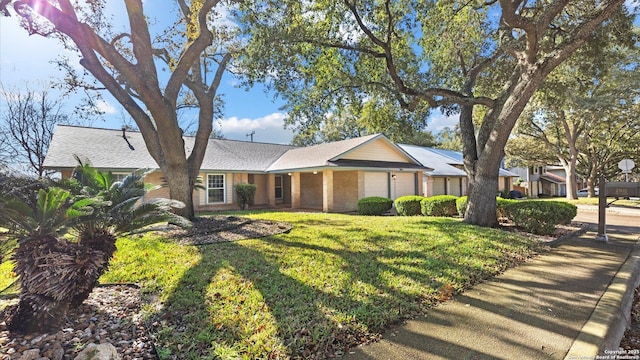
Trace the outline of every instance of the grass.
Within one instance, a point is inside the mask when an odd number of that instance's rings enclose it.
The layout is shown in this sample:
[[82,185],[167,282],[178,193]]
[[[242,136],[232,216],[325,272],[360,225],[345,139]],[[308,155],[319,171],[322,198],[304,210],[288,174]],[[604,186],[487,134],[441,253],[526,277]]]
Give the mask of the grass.
[[[338,355],[350,346],[370,340],[389,325],[423,313],[435,304],[450,298],[452,293],[461,291],[524,260],[539,250],[537,243],[526,237],[493,229],[481,228],[464,224],[457,219],[417,217],[372,217],[316,213],[262,212],[241,214],[254,218],[289,222],[295,226],[290,233],[265,238],[199,246],[178,245],[156,233],[117,240],[118,250],[102,282],[134,282],[140,284],[144,292],[156,294],[163,307],[147,307],[148,323],[157,340],[157,348],[161,358],[199,359],[230,358],[322,358]],[[0,285],[10,272],[0,267]]]

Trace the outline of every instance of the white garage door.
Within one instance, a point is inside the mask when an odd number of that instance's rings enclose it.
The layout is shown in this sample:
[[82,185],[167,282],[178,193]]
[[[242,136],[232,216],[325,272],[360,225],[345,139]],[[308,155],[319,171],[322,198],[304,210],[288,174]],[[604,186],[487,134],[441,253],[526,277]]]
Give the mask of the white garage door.
[[389,197],[388,189],[388,174],[385,172],[365,172],[365,197],[376,196],[385,197],[385,198]]
[[429,195],[431,196],[436,195],[444,195],[445,193],[445,178],[441,178],[435,177],[433,179],[433,193]]
[[412,173],[396,173],[395,185],[391,184],[396,188],[391,190],[394,196],[394,200],[399,197],[407,195],[416,195],[415,188],[415,175]]
[[453,177],[455,178],[450,178],[449,185],[449,194],[457,196],[461,196],[461,183],[462,179],[461,178],[457,178]]

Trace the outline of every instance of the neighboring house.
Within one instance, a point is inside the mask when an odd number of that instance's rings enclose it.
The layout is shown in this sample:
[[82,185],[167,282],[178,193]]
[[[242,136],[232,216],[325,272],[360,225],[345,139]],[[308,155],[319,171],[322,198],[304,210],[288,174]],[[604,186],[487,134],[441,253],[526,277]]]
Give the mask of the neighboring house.
[[[400,196],[423,193],[424,173],[435,170],[422,164],[411,155],[380,133],[358,138],[306,147],[214,139],[210,139],[200,173],[205,189],[194,189],[194,206],[197,211],[231,209],[238,207],[234,186],[239,183],[252,183],[258,187],[253,205],[266,206],[283,206],[295,209],[314,209],[329,212],[345,212],[357,210],[357,200],[369,196],[380,196],[394,199]],[[77,163],[75,156],[101,170],[110,171],[119,178],[139,169],[151,169],[144,181],[151,184],[163,184],[163,175],[148,152],[140,132],[58,125],[53,136],[44,164],[46,168],[59,171],[63,177],[69,177]],[[168,197],[168,189],[164,187],[148,195],[154,197]],[[193,146],[194,138],[184,137],[187,153]]]
[[[522,167],[511,169],[510,170],[518,174],[518,177],[523,180],[522,184],[527,190],[528,196],[533,198],[543,196],[557,196],[562,197],[566,196],[567,191],[566,184],[566,172],[562,166],[557,166],[547,165],[545,166],[538,166]],[[580,188],[582,184],[578,183],[578,188]]]
[[401,147],[424,165],[429,164],[427,165],[435,170],[426,172],[427,176],[423,177],[423,191],[422,195],[426,196],[441,195],[450,195],[461,196],[466,195],[468,187],[468,177],[461,164],[455,159],[440,153],[438,149],[402,144]]
[[[423,147],[411,145],[399,145],[402,148],[424,165],[434,169],[425,173],[422,195],[426,196],[441,195],[449,195],[462,196],[467,194],[468,188],[468,177],[464,169],[463,154],[457,151]],[[495,191],[509,191],[513,189],[513,178],[518,176],[516,174],[504,169],[500,168],[499,172],[498,187]]]

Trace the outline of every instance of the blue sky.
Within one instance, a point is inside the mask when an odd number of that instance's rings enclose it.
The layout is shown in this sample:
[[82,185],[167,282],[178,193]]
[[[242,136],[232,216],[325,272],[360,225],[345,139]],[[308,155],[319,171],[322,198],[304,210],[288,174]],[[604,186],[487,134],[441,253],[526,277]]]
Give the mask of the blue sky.
[[[274,101],[274,94],[267,94],[260,85],[248,91],[237,87],[235,78],[227,74],[218,92],[224,96],[225,104],[224,115],[215,121],[226,138],[237,140],[249,140],[248,133],[255,131],[254,141],[286,144],[291,141],[293,133],[282,126],[287,115],[280,110],[282,102]],[[45,81],[62,78],[63,74],[50,62],[65,51],[57,40],[44,38],[37,35],[29,36],[25,30],[19,27],[15,17],[8,18],[0,16],[0,82],[5,89],[23,89],[26,83],[36,89]],[[94,121],[90,126],[109,128],[121,128],[124,118],[129,118],[115,100],[105,94],[105,102],[100,105],[105,114],[101,120]],[[428,130],[437,131],[446,126],[453,127],[458,120],[437,114],[430,119]],[[146,0],[144,9],[166,10],[164,2],[152,5],[159,0]],[[73,110],[73,103],[78,97],[69,99],[63,108],[70,114]]]

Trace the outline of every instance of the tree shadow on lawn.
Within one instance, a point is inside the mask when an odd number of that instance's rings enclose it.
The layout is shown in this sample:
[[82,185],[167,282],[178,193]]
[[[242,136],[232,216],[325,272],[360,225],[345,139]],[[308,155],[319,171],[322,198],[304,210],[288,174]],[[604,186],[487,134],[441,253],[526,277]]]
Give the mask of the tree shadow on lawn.
[[355,300],[346,294],[333,294],[307,284],[283,273],[281,265],[261,252],[241,245],[242,241],[201,247],[202,261],[187,271],[167,300],[161,314],[155,314],[170,328],[156,329],[162,347],[169,347],[178,358],[189,358],[234,357],[246,355],[252,358],[282,358],[290,356],[321,358],[332,356],[349,346],[363,341],[365,330],[352,324],[340,324],[339,320],[333,317],[333,312],[345,309],[365,313],[372,311],[369,304]]
[[[364,236],[366,247],[332,233],[319,231],[314,237],[332,240],[326,245],[320,245],[304,235],[289,234],[269,237],[261,240],[248,240],[210,245],[200,247],[201,261],[186,272],[168,298],[162,313],[155,314],[156,332],[161,347],[165,347],[180,358],[200,358],[246,356],[264,358],[296,357],[323,358],[338,355],[349,347],[376,339],[385,327],[421,313],[436,301],[448,299],[456,288],[464,288],[496,271],[476,268],[460,259],[423,249],[417,250],[409,243],[406,248],[395,248],[399,241],[408,241],[415,233],[401,231],[393,234]],[[455,244],[463,241],[464,232],[449,231],[439,234]],[[347,228],[343,231],[362,232],[362,227]]]
[[[613,241],[606,245],[591,239],[578,238],[566,241],[556,249],[489,282],[479,285],[456,297],[456,301],[429,311],[425,317],[418,318],[392,336],[385,336],[385,341],[394,345],[370,350],[365,347],[357,349],[348,359],[374,359],[368,355],[372,353],[379,357],[389,357],[400,352],[420,355],[409,358],[429,358],[439,356],[461,358],[487,359],[502,358],[507,354],[513,358],[564,358],[571,345],[615,275],[635,242]],[[597,335],[588,332],[583,334],[588,341],[596,344],[602,341]]]

